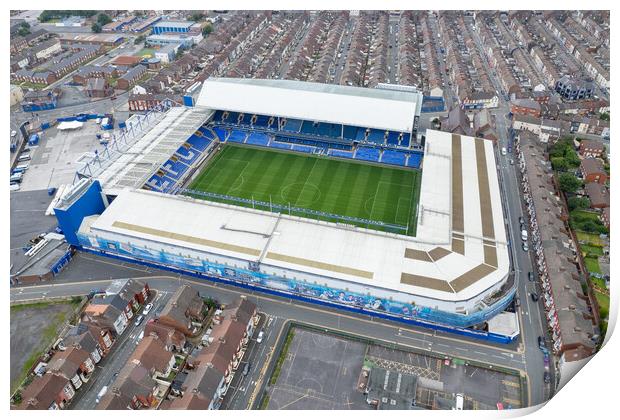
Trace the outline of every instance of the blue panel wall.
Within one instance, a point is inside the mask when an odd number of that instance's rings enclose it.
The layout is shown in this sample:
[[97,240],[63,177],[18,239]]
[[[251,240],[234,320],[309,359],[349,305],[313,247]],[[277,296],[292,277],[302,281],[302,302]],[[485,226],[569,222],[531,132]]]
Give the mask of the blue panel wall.
[[79,246],[79,241],[77,237],[77,232],[82,222],[85,217],[97,214],[101,214],[105,208],[105,204],[103,199],[101,186],[99,182],[94,180],[88,188],[80,197],[76,199],[74,203],[66,209],[54,209],[56,217],[58,221],[58,225],[62,230],[68,243],[75,246]]

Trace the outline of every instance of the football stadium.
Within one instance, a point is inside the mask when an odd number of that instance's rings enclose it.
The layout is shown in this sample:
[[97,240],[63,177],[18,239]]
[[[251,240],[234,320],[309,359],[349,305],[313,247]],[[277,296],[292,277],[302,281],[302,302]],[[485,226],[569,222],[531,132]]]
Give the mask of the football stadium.
[[133,115],[111,143],[78,172],[72,188],[59,200],[54,212],[69,244],[82,250],[287,297],[452,332],[506,342],[515,338],[519,327],[514,313],[506,310],[514,297],[515,285],[510,264],[494,147],[491,141],[426,129],[424,141],[417,140],[422,95],[413,88],[385,85],[372,89],[280,80],[210,78],[204,84],[194,107],[166,105],[145,115]]

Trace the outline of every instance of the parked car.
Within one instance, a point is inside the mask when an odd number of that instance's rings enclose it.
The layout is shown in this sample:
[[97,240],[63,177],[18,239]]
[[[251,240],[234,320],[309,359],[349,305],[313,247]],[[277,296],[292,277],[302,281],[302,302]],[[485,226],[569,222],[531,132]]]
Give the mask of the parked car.
[[531,272],[528,272],[528,277],[529,281],[533,281],[532,282],[535,280],[533,272],[529,271]]
[[258,335],[256,341],[260,344],[263,340],[264,336],[264,332],[265,331],[261,330]]
[[550,358],[549,354],[545,353],[544,356],[544,366],[545,370],[549,370],[550,366]]
[[143,315],[139,315],[136,319],[134,324],[136,325],[134,326],[139,326],[142,322],[144,320],[144,316]]
[[515,307],[520,307],[520,299],[519,297],[515,297],[514,303],[515,301]]
[[243,376],[247,376],[248,372],[249,373],[250,368],[250,364],[249,362],[244,365],[244,367],[242,373]]
[[551,381],[551,377],[549,372],[544,372],[544,383],[549,384]]
[[521,217],[519,217],[519,222],[522,226],[525,222],[524,219],[521,215]]
[[531,296],[532,300],[535,302],[537,302],[539,298],[538,294],[533,292],[532,291]]
[[538,336],[538,344],[540,348],[544,348],[545,346],[545,342],[543,337],[542,336]]
[[152,309],[153,305],[152,303],[148,303],[144,308],[143,311],[143,315],[147,315],[150,311]]
[[527,243],[523,242],[522,245],[522,247],[523,251],[527,252],[529,251],[529,247]]

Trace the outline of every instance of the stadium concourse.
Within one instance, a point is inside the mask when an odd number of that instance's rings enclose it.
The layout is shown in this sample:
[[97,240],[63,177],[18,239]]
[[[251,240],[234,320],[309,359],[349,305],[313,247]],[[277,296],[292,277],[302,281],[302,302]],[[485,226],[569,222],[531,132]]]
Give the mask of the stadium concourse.
[[59,201],[55,212],[68,241],[79,249],[154,265],[273,293],[409,322],[507,342],[519,334],[515,313],[505,311],[514,296],[515,286],[510,267],[493,143],[485,140],[428,130],[424,146],[418,142],[417,127],[422,96],[413,89],[399,87],[370,89],[275,80],[209,79],[204,85],[195,108],[175,107],[153,116],[135,116],[132,126],[141,128],[111,152],[99,154],[99,161],[79,173],[72,191]]

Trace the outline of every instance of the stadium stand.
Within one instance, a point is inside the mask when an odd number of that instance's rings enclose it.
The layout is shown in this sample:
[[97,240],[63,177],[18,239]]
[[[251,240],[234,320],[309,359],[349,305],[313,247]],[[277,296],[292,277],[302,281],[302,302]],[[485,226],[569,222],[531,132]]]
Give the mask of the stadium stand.
[[385,138],[385,132],[380,130],[372,129],[371,129],[368,135],[367,140],[373,143],[380,144],[384,144]]
[[227,138],[229,134],[229,132],[227,129],[219,127],[216,127],[213,129],[216,134],[221,141],[226,141]]
[[267,134],[257,132],[253,132],[247,137],[246,144],[250,144],[264,146],[268,146],[269,144],[270,139]]
[[292,150],[295,151],[307,153],[314,153],[316,149],[315,147],[293,144],[292,146]]
[[272,141],[270,144],[270,146],[275,148],[282,149],[291,150],[291,147],[292,145],[288,143],[284,143],[276,141]]
[[418,152],[415,152],[410,154],[409,158],[406,165],[408,167],[417,168],[415,169],[419,168],[422,160],[423,154]]
[[394,165],[405,166],[407,155],[405,152],[393,150],[386,149],[383,153],[381,159],[381,163],[392,164]]
[[379,160],[381,151],[379,149],[362,146],[357,149],[357,153],[355,155],[355,159],[374,162],[378,162]]
[[286,131],[299,133],[301,129],[303,121],[294,119],[287,119],[284,125],[283,130]]
[[353,159],[353,152],[351,151],[346,151],[334,149],[330,149],[327,154],[330,156],[344,158]]
[[232,130],[229,135],[226,141],[228,142],[243,143],[244,143],[248,134],[247,132],[239,130]]
[[390,131],[387,138],[387,145],[398,146],[400,133]]

